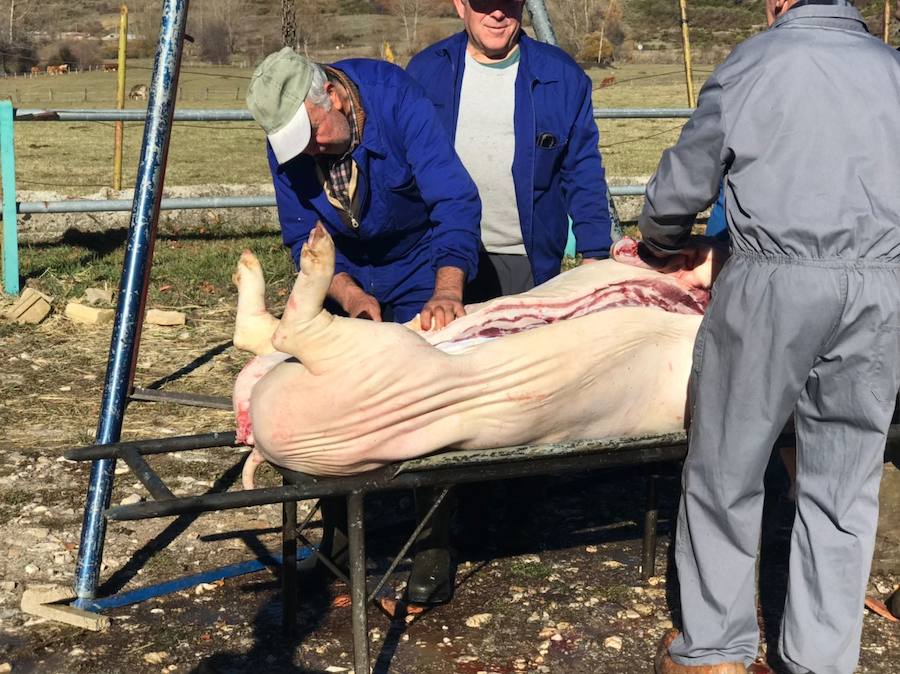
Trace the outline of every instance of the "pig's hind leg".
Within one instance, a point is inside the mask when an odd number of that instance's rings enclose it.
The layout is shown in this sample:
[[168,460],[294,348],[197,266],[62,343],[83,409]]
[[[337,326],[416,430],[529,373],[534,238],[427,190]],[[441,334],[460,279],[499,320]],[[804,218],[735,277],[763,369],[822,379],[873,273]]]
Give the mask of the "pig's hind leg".
[[236,348],[258,355],[265,355],[275,352],[271,338],[280,322],[265,309],[265,280],[258,260],[249,250],[245,250],[241,256],[232,279],[238,290],[238,299],[233,342]]
[[322,225],[318,222],[301,248],[300,271],[297,276],[281,320],[272,338],[274,347],[278,350],[296,357],[307,366],[314,365],[318,351],[329,339],[328,333],[335,318],[322,307],[334,274],[335,252],[333,241]]

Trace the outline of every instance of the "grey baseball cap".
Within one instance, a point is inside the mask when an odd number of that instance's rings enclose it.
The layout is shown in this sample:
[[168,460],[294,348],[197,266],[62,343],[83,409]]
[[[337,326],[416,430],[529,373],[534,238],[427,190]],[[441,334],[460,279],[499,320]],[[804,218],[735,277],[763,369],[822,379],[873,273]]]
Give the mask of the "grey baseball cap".
[[253,116],[265,132],[279,164],[283,164],[301,153],[308,145],[311,135],[311,127],[304,101],[310,89],[314,64],[308,59],[298,54],[288,46],[268,55],[256,69],[247,90],[247,105]]

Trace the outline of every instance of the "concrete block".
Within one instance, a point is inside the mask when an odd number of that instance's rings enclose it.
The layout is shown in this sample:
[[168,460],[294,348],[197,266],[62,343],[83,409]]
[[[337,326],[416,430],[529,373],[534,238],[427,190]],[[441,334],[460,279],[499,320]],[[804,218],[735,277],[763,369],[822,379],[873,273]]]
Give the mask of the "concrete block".
[[145,323],[163,326],[183,326],[186,322],[186,317],[184,313],[176,311],[167,311],[155,309],[151,309],[146,312]]
[[103,288],[86,288],[84,296],[84,303],[92,305],[109,305],[112,301],[113,293],[111,289]]
[[103,309],[94,307],[90,307],[79,303],[70,301],[66,306],[65,311],[65,316],[75,322],[90,324],[103,324],[112,322],[114,317],[114,311],[111,309]]
[[6,313],[6,318],[19,323],[28,323],[37,324],[44,320],[50,313],[52,298],[37,291],[31,288],[26,288],[22,293],[18,300]]
[[21,610],[26,613],[56,621],[92,631],[102,631],[109,627],[109,618],[101,615],[66,605],[75,598],[74,592],[69,588],[54,586],[34,586],[25,590],[21,602]]

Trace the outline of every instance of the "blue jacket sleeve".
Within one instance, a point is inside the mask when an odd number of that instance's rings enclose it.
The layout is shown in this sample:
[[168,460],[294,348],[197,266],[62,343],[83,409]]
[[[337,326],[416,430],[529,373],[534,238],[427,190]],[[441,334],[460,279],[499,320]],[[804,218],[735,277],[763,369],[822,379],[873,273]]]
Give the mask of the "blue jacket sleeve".
[[[317,214],[314,210],[304,207],[299,199],[296,185],[298,181],[317,181],[313,170],[301,168],[291,165],[280,168],[269,144],[267,142],[267,156],[273,181],[283,243],[290,249],[295,268],[299,270],[300,252],[318,218]],[[336,250],[335,273],[350,272],[351,268],[345,256]]]
[[432,242],[433,257],[436,268],[452,266],[463,270],[468,280],[476,275],[480,234],[481,202],[475,185],[452,146],[432,104],[418,85],[412,81],[405,91],[398,106],[398,126],[403,136],[407,158],[434,227]]
[[576,251],[588,258],[608,258],[612,241],[611,230],[612,224],[609,212],[605,174],[598,148],[599,136],[597,126],[593,118],[593,106],[591,98],[591,82],[585,74],[579,73],[578,93],[580,104],[577,117],[570,131],[567,151],[561,167],[561,184],[566,201],[567,209],[572,220],[572,228],[576,241]]

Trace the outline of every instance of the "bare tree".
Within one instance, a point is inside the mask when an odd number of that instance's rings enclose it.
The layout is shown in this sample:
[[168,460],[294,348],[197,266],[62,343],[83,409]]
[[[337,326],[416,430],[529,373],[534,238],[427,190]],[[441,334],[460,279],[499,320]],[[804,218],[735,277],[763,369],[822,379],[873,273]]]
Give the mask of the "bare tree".
[[17,41],[16,28],[24,28],[27,17],[34,12],[36,5],[28,3],[22,3],[16,0],[9,0],[8,23],[8,44],[15,45]]
[[405,32],[407,52],[411,54],[418,48],[418,27],[420,19],[433,14],[437,12],[441,4],[438,0],[380,0],[379,4],[392,14],[400,18]]
[[621,5],[615,0],[550,0],[548,4],[554,26],[557,30],[562,45],[581,57],[586,56],[588,51],[593,51],[594,57],[602,61],[605,53],[611,53],[613,44],[619,44],[624,37]]
[[329,16],[336,11],[336,0],[298,0],[297,5],[297,13],[296,46],[302,46],[305,56],[310,57],[310,50],[318,50],[323,35],[330,25]]
[[198,3],[193,31],[200,53],[205,60],[216,63],[228,62],[237,50],[237,45],[241,21],[244,14],[241,8],[241,0],[217,0],[214,2]]

